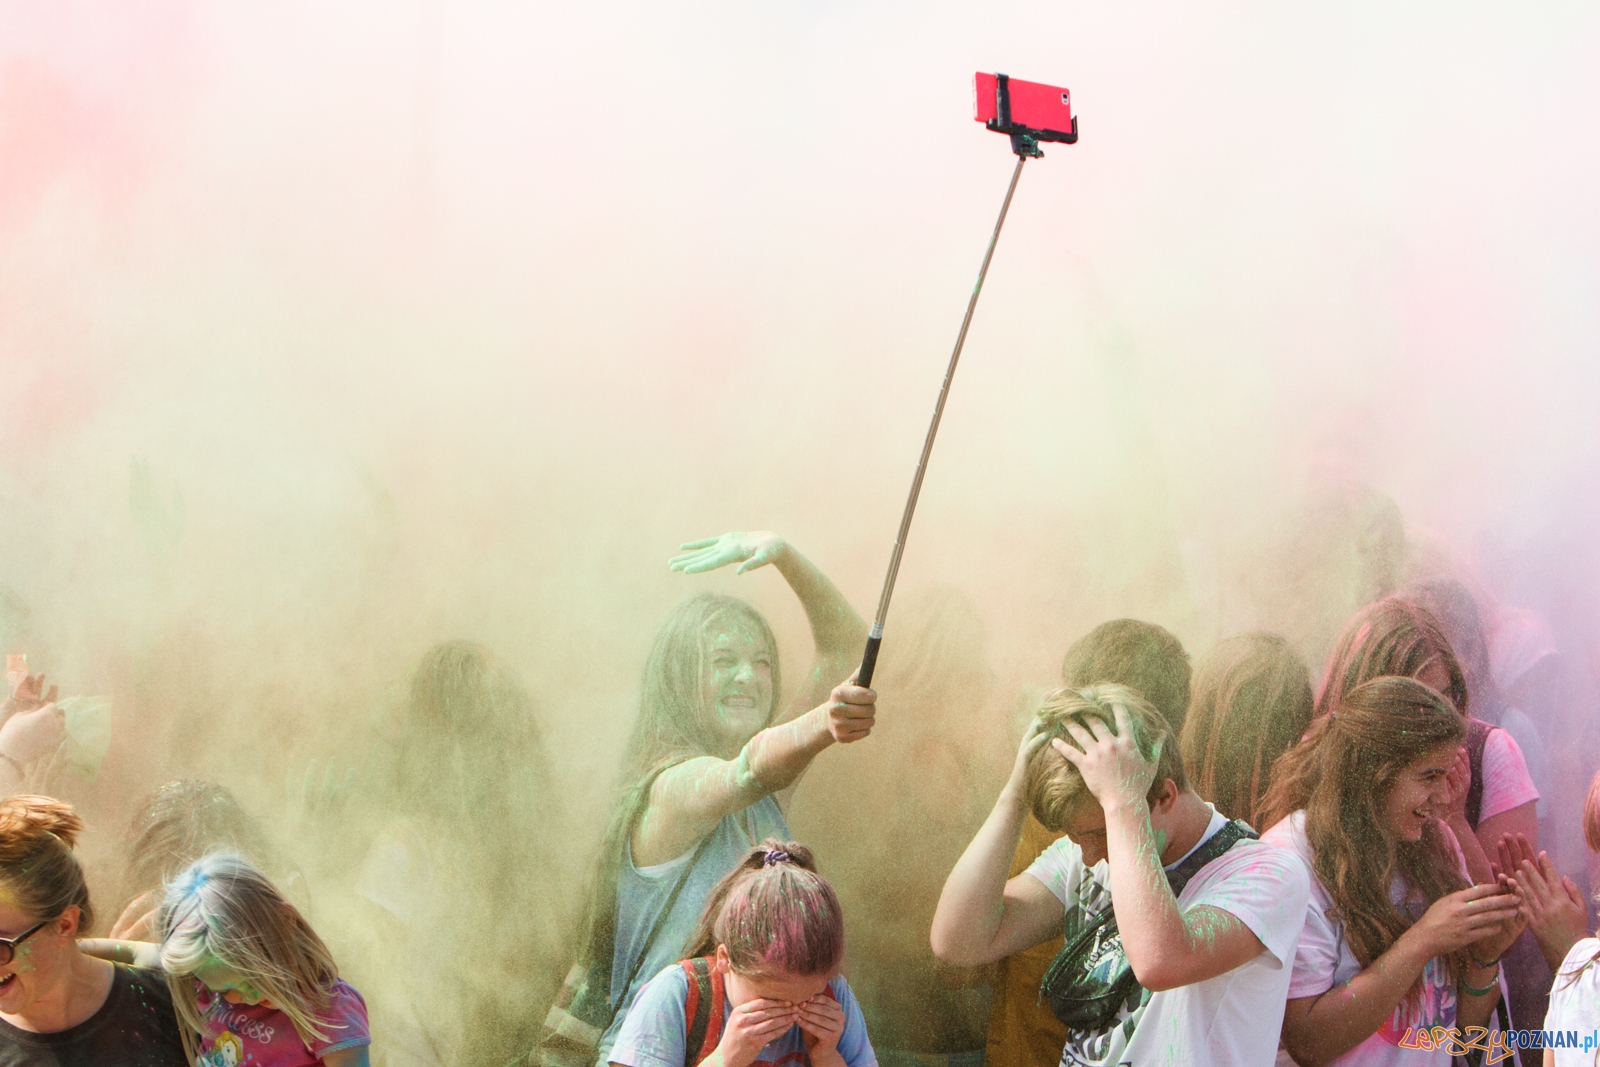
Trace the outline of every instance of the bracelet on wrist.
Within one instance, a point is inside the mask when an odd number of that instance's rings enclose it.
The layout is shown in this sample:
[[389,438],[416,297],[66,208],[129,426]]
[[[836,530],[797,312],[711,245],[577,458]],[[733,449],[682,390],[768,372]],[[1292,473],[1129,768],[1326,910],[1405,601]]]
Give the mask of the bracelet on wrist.
[[1490,961],[1480,961],[1469,950],[1466,954],[1469,961],[1473,966],[1479,969],[1488,969],[1499,965],[1505,954],[1504,952]]
[[1482,988],[1474,987],[1464,976],[1461,980],[1462,991],[1467,995],[1477,997],[1485,996],[1498,989],[1499,969],[1498,964],[1495,964],[1495,974],[1489,984]]

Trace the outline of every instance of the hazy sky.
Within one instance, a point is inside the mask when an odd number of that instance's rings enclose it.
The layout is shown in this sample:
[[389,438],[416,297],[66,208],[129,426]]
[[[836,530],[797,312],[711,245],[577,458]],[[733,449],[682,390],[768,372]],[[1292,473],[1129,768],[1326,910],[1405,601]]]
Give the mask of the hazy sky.
[[[774,574],[684,579],[664,567],[679,542],[729,529],[772,528],[788,536],[870,612],[940,375],[1013,161],[1005,141],[970,120],[973,71],[995,70],[1072,87],[1083,139],[1027,166],[970,338],[901,576],[907,588],[947,582],[983,609],[1002,676],[1046,684],[1068,640],[1110,614],[1152,614],[1200,646],[1245,619],[1184,606],[1208,568],[1235,566],[1317,485],[1359,481],[1392,495],[1415,533],[1441,539],[1504,597],[1593,623],[1600,470],[1600,141],[1600,10],[1589,4],[886,4],[77,3],[0,0],[0,583],[11,590],[3,628],[73,692],[111,692],[121,732],[162,741],[125,778],[143,783],[183,770],[262,784],[325,748],[299,725],[368,720],[428,644],[453,635],[486,641],[518,666],[538,696],[572,780],[610,772],[652,629],[672,602],[702,587],[742,592],[771,613],[790,661],[806,655],[803,619]],[[245,743],[293,727],[295,735],[267,760]],[[164,723],[200,722],[166,758]]]

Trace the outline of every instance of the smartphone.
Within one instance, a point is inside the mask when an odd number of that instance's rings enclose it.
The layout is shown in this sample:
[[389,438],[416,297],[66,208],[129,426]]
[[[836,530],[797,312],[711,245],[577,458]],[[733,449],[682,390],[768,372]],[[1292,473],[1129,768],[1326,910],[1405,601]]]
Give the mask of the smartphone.
[[1074,143],[1078,137],[1076,119],[1072,112],[1070,91],[1065,88],[1011,78],[1006,75],[977,72],[974,83],[974,118],[996,132],[1027,135],[1035,140]]

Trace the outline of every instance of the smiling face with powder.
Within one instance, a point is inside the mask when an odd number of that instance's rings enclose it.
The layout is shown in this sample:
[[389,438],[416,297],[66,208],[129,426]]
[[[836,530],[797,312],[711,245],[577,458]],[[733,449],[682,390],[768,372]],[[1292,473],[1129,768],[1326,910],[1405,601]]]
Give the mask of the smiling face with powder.
[[771,718],[773,699],[774,652],[763,634],[737,617],[721,615],[709,621],[705,632],[701,681],[701,704],[713,730],[732,746],[741,746],[767,725]]

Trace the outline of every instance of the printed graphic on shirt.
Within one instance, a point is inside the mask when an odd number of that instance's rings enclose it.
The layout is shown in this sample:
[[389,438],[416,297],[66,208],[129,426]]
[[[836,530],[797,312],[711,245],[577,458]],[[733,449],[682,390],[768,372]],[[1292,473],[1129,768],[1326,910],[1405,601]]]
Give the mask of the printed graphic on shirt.
[[1431,1029],[1436,1026],[1447,1027],[1454,1025],[1456,1017],[1456,990],[1443,957],[1435,957],[1428,962],[1424,970],[1420,996],[1403,999],[1391,1016],[1376,1032],[1387,1043],[1399,1046],[1409,1032],[1421,1029]]
[[212,1048],[209,1054],[202,1054],[200,1061],[208,1067],[240,1067],[245,1057],[243,1043],[237,1035],[228,1031],[224,1031],[212,1041]]
[[[1091,1067],[1111,1061],[1127,1045],[1150,999],[1150,992],[1137,986],[1128,999],[1118,1010],[1116,1017],[1106,1029],[1093,1032],[1078,1030],[1069,1031],[1061,1062],[1072,1067]],[[1110,931],[1107,923],[1097,932],[1087,963],[1087,972],[1107,990],[1128,966],[1120,932]],[[1112,907],[1110,893],[1092,876],[1082,878],[1076,888],[1076,903],[1067,909],[1065,929],[1069,944],[1078,933]]]

